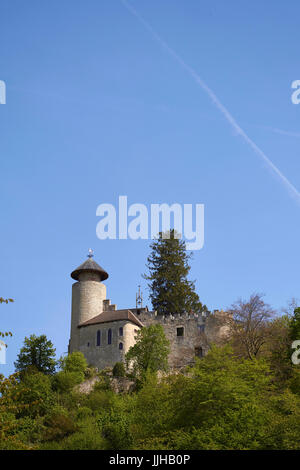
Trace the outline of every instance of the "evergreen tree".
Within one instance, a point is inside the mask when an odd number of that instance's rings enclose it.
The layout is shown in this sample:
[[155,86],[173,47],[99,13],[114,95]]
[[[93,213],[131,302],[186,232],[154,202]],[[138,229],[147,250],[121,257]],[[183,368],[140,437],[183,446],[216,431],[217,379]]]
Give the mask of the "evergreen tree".
[[150,255],[147,259],[147,267],[150,274],[144,274],[144,278],[149,281],[148,286],[150,290],[150,298],[154,309],[157,310],[158,314],[165,315],[172,313],[179,313],[190,312],[198,313],[204,310],[207,311],[206,306],[201,303],[198,296],[195,291],[195,286],[194,282],[187,279],[190,268],[189,262],[192,255],[186,253],[186,246],[184,240],[177,238],[178,234],[173,230],[167,233],[160,232],[158,238],[150,245],[151,251]]
[[36,335],[32,335],[28,338],[25,336],[24,345],[21,349],[16,362],[14,364],[17,372],[22,372],[26,371],[30,367],[34,367],[40,372],[47,374],[51,374],[55,372],[56,363],[55,358],[55,349],[51,341],[47,339],[46,335],[42,335],[38,337]]
[[300,340],[300,308],[298,307],[299,308],[295,308],[294,313],[291,319],[290,324],[290,333],[291,339],[292,341],[296,340]]

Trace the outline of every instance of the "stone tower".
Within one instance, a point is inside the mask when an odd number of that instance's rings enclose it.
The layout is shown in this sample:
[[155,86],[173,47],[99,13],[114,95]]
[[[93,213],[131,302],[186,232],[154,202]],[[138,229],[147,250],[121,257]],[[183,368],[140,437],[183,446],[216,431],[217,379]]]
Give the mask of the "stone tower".
[[106,298],[106,286],[101,282],[108,278],[108,273],[93,260],[92,250],[89,250],[88,259],[72,272],[71,277],[76,281],[72,286],[72,302],[71,325],[71,330],[69,348],[69,352],[71,353],[79,349],[79,330],[78,325],[91,319],[102,312],[104,308],[103,302]]

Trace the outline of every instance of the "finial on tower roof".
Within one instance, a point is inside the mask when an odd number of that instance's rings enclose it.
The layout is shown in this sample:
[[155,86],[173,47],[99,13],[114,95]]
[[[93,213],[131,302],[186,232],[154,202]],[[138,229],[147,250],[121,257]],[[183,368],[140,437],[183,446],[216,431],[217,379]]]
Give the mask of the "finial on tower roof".
[[90,248],[89,248],[87,257],[90,258],[92,258],[94,255],[94,251]]

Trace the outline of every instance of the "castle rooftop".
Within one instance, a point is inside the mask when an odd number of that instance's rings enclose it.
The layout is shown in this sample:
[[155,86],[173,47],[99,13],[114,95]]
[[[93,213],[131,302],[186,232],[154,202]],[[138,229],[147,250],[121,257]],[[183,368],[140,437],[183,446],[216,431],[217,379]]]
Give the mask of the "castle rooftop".
[[78,267],[71,273],[71,277],[75,280],[79,280],[79,277],[81,273],[86,272],[98,273],[100,276],[100,280],[102,281],[108,278],[109,276],[107,272],[91,258],[93,257],[89,255],[88,259]]
[[140,327],[144,326],[140,320],[130,311],[132,310],[125,309],[120,310],[105,311],[85,322],[80,324],[79,327],[83,327],[96,324],[107,323],[116,321],[125,320],[130,321]]

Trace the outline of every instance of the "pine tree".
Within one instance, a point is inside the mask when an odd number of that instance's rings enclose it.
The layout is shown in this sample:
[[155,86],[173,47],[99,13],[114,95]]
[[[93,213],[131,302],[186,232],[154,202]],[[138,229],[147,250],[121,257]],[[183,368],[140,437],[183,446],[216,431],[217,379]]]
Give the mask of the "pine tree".
[[150,297],[153,307],[160,315],[177,314],[207,311],[206,306],[201,303],[198,296],[195,291],[195,283],[187,279],[190,268],[189,262],[192,255],[186,253],[186,246],[184,240],[177,238],[178,234],[172,230],[168,233],[164,233],[160,232],[158,238],[150,245],[151,251],[150,255],[147,259],[147,268],[150,274],[144,274],[144,278],[149,281],[148,286],[150,290]]

